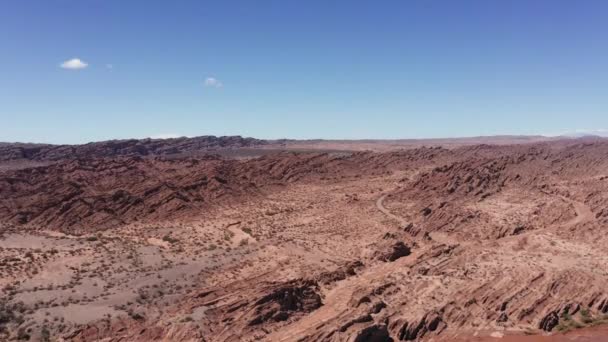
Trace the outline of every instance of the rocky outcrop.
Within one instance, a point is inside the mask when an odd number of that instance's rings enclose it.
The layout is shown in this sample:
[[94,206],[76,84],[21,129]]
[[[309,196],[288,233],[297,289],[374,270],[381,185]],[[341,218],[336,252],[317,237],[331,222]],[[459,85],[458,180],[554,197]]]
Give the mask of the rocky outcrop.
[[384,324],[375,324],[370,326],[369,326],[362,329],[356,333],[350,338],[347,340],[350,342],[390,342],[395,341],[390,336],[388,332],[387,326]]
[[411,254],[411,248],[400,241],[398,241],[389,247],[387,251],[379,252],[377,256],[378,259],[387,262],[392,262],[400,258],[407,256]]
[[269,145],[269,141],[250,138],[244,138],[240,136],[200,136],[191,138],[184,137],[169,139],[139,139],[117,140],[90,143],[81,145],[18,144],[0,144],[0,161],[15,160],[55,161],[64,159],[85,158],[103,158],[133,156],[141,156],[192,155],[219,149],[229,149]]
[[[111,228],[135,222],[164,221],[182,218],[196,218],[208,208],[225,203],[246,201],[259,195],[262,190],[275,186],[280,186],[304,180],[325,180],[331,177],[343,177],[350,174],[359,175],[363,172],[378,172],[378,166],[372,165],[381,159],[388,163],[401,163],[394,154],[376,155],[369,153],[356,153],[347,157],[318,153],[290,153],[284,152],[246,160],[225,159],[215,155],[180,159],[129,157],[72,159],[38,167],[0,172],[0,220],[7,223],[63,231],[76,234]],[[410,151],[411,155],[416,156],[419,151]],[[404,159],[410,162],[413,157]]]
[[556,326],[559,324],[559,317],[557,313],[558,312],[552,311],[542,318],[539,324],[539,329],[541,329],[545,331],[550,331]]
[[347,263],[343,266],[333,271],[325,272],[320,273],[315,279],[321,284],[328,285],[355,275],[356,275],[357,271],[364,266],[362,262],[357,260],[357,261]]
[[447,327],[441,316],[435,312],[431,312],[426,314],[418,320],[410,321],[403,319],[397,319],[388,324],[392,335],[396,336],[399,341],[412,341],[423,337],[431,333],[439,333]]
[[295,312],[306,313],[317,309],[322,305],[322,301],[315,283],[311,281],[303,281],[299,282],[291,282],[274,289],[268,294],[258,300],[253,304],[254,312],[254,317],[247,323],[250,325],[256,325],[261,324],[270,320],[277,321],[285,321]]

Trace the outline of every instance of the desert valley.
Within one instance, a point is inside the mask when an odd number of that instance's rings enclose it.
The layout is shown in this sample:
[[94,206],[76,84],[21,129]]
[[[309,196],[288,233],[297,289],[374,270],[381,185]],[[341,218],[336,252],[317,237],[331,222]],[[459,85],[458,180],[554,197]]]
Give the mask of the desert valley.
[[601,341],[608,318],[608,140],[597,138],[569,139],[533,137],[507,137],[410,141],[268,141],[249,138],[209,137],[111,141],[79,145],[0,144],[0,340],[85,341],[530,341]]

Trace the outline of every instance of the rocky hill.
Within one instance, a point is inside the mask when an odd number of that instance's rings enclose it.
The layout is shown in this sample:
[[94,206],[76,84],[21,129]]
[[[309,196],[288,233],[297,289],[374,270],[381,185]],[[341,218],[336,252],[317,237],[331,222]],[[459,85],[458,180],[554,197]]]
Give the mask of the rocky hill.
[[53,161],[64,159],[81,158],[106,158],[126,156],[152,156],[185,155],[221,149],[229,149],[262,146],[268,144],[268,141],[251,138],[244,138],[240,136],[201,136],[192,138],[154,139],[139,139],[115,140],[96,142],[80,145],[56,145],[42,144],[4,143],[0,144],[0,162],[5,161],[20,160]]
[[385,172],[392,167],[436,157],[447,153],[441,149],[420,149],[386,154],[360,153],[342,156],[334,156],[322,153],[291,153],[287,152],[246,160],[224,159],[216,155],[208,155],[203,157],[171,159],[132,157],[106,158],[86,158],[67,160],[44,166],[8,171],[0,175],[0,218],[5,222],[35,228],[41,228],[82,233],[106,229],[137,221],[150,222],[155,221],[197,217],[207,209],[224,202],[249,200],[271,186],[282,186],[304,179],[334,178],[343,176]]
[[230,159],[212,155],[190,157],[160,156],[134,156],[64,159],[48,165],[0,171],[0,340],[31,334],[34,340],[46,334],[68,341],[128,340],[285,341],[481,341],[514,334],[512,341],[544,340],[559,341],[581,334],[603,337],[606,331],[593,328],[608,323],[608,249],[608,143],[600,140],[588,141],[572,140],[521,145],[480,145],[451,148],[421,148],[389,152],[326,153],[282,152],[246,159]]

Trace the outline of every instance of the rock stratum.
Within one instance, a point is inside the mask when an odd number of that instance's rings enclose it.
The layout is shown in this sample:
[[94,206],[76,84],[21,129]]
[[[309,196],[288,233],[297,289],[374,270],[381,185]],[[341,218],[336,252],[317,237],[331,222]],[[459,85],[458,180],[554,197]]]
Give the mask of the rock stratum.
[[606,230],[608,226],[608,142],[570,140],[513,145],[474,145],[447,149],[439,147],[383,152],[323,153],[276,153],[240,160],[211,155],[179,157],[130,155],[60,158],[48,165],[0,171],[0,279],[4,298],[0,304],[0,335],[7,339],[28,336],[34,339],[52,338],[75,341],[178,341],[483,341],[501,336],[526,341],[594,340],[606,333],[602,324],[608,321],[608,256]]
[[45,161],[53,161],[76,158],[108,158],[130,156],[161,156],[185,154],[193,154],[220,149],[230,149],[269,145],[269,141],[251,138],[244,138],[240,136],[201,136],[190,138],[186,137],[166,139],[133,139],[104,141],[78,145],[60,145],[16,143],[0,143],[0,161],[17,161],[22,160]]

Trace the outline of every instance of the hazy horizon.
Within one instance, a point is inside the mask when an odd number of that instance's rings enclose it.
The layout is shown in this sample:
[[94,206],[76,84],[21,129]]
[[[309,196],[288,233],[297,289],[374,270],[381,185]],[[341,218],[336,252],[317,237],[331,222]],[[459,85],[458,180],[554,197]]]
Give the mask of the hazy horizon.
[[321,141],[336,142],[345,141],[360,142],[369,141],[373,142],[408,141],[461,140],[488,139],[486,140],[505,138],[520,138],[524,139],[528,138],[532,139],[536,138],[545,139],[570,139],[591,137],[608,138],[608,132],[603,131],[590,133],[586,131],[555,135],[544,135],[540,134],[522,135],[500,134],[496,135],[464,136],[421,138],[363,138],[351,139],[329,138],[303,138],[299,139],[287,137],[275,138],[269,138],[246,136],[237,134],[233,135],[218,135],[208,134],[192,136],[160,136],[138,137],[131,137],[117,138],[70,143],[61,143],[38,141],[4,141],[0,140],[1,144],[20,144],[79,145],[110,141],[133,140],[143,140],[147,139],[158,140],[165,140],[185,138],[195,138],[207,136],[226,137],[240,136],[244,138],[249,138],[272,141],[284,140],[293,141]]

